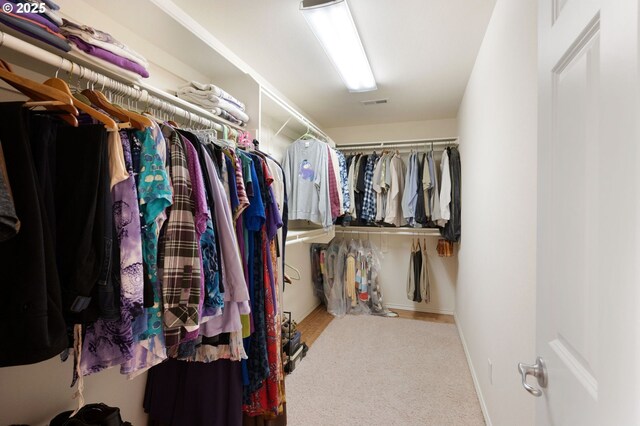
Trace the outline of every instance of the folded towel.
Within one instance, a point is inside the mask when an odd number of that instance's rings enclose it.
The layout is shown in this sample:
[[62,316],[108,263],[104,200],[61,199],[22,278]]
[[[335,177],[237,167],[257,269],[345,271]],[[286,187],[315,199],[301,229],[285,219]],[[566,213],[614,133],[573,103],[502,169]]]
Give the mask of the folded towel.
[[221,109],[222,108],[213,108],[212,113],[232,123],[236,124],[240,126],[244,126],[247,124],[231,115],[226,111]]
[[224,110],[237,119],[243,122],[249,122],[249,116],[243,111],[230,102],[217,96],[210,92],[201,91],[191,87],[185,87],[180,89],[179,89],[177,94],[179,98],[186,100],[209,110],[213,110],[215,107]]
[[64,24],[61,28],[62,33],[67,36],[73,35],[78,37],[87,43],[111,52],[118,56],[128,59],[140,65],[147,70],[149,67],[148,61],[143,56],[117,40],[107,33],[84,25],[77,24],[65,18],[63,20]]
[[227,92],[217,86],[213,84],[208,84],[200,83],[195,81],[191,81],[190,83],[181,88],[192,87],[201,91],[214,93],[213,94],[218,97],[224,99],[233,104],[242,111],[245,111],[245,104],[234,97]]

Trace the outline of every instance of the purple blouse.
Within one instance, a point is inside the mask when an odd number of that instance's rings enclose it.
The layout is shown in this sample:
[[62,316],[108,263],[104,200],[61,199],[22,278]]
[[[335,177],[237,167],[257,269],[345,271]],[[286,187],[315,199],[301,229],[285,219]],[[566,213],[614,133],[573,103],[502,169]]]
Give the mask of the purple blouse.
[[125,362],[133,357],[133,338],[132,323],[134,318],[142,314],[143,310],[143,267],[140,219],[136,184],[133,174],[131,153],[128,139],[120,138],[122,144],[125,162],[129,175],[127,179],[115,185],[112,191],[114,224],[117,233],[120,255],[120,274],[121,284],[120,301],[121,305],[120,314],[120,319],[111,321],[99,319],[92,325],[87,326],[86,333],[83,343],[83,352],[81,360],[82,375],[88,375]]

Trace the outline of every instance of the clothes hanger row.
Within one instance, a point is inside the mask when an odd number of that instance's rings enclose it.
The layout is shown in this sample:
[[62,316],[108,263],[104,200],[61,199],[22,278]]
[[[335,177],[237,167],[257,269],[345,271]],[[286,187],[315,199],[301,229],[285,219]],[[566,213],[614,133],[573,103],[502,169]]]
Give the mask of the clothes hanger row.
[[[105,126],[108,131],[115,131],[125,128],[133,128],[139,130],[143,130],[153,125],[152,118],[162,117],[162,121],[171,122],[178,110],[176,106],[157,99],[153,99],[147,94],[147,106],[143,109],[137,108],[137,103],[141,96],[137,99],[133,99],[137,109],[145,112],[141,113],[133,111],[130,87],[122,83],[115,82],[116,87],[105,90],[106,77],[103,76],[102,90],[95,90],[94,83],[98,82],[100,75],[96,74],[96,81],[89,82],[85,73],[89,70],[80,66],[76,86],[77,90],[72,91],[72,84],[71,79],[75,64],[71,61],[71,69],[68,74],[69,83],[58,77],[60,66],[56,71],[55,76],[40,83],[14,73],[10,64],[0,58],[0,78],[30,99],[23,106],[29,108],[40,107],[58,114],[61,119],[70,125],[75,127],[79,125],[77,118],[80,112],[84,112]],[[188,123],[190,127],[195,123],[197,127],[207,127],[200,117],[187,111],[189,115]],[[87,79],[87,87],[83,90],[79,89],[81,79]],[[152,100],[158,105],[157,111],[154,107],[149,109]],[[237,131],[232,133],[237,137]],[[227,125],[222,126],[231,130]],[[201,120],[192,120],[193,117]],[[178,123],[172,122],[176,127]],[[126,103],[127,107],[122,106]]]
[[427,152],[433,152],[436,144],[445,149],[452,146],[456,146],[458,143],[456,138],[449,139],[424,140],[420,142],[412,141],[405,141],[368,142],[360,144],[348,144],[344,146],[339,145],[335,148],[346,152],[359,153],[365,153],[380,149],[382,153],[395,151],[396,152],[403,151],[408,149],[411,152],[422,152],[423,148]]

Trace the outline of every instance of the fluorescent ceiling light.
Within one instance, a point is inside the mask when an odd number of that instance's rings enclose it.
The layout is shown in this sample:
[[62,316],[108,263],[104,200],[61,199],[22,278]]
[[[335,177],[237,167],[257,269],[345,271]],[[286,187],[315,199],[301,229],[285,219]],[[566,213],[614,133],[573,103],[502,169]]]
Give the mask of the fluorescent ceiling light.
[[300,5],[300,9],[309,25],[338,71],[349,91],[354,92],[364,92],[378,89],[362,44],[346,0],[336,0],[312,6],[304,6],[304,0]]

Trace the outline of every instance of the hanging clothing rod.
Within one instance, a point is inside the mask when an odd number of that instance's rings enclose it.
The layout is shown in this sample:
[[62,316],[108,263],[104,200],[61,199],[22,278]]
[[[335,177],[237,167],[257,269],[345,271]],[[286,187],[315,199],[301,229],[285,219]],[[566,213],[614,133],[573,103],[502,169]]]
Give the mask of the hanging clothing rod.
[[5,49],[24,55],[56,68],[60,71],[64,71],[90,83],[93,83],[102,90],[107,90],[115,94],[129,98],[134,102],[139,102],[147,108],[152,108],[183,119],[185,123],[194,123],[220,131],[224,131],[224,126],[243,131],[243,128],[214,115],[204,109],[189,103],[177,97],[143,82],[118,81],[88,67],[29,43],[4,31],[0,31],[0,50]]
[[366,234],[389,235],[406,235],[428,237],[440,237],[440,233],[439,229],[431,228],[415,228],[417,229],[403,228],[377,227],[361,227],[355,230],[347,229],[350,227],[335,227],[335,233],[346,234]]
[[337,149],[345,151],[355,151],[379,149],[384,149],[388,148],[391,149],[420,147],[441,146],[446,146],[458,144],[458,137],[450,137],[448,138],[423,139],[405,140],[386,141],[376,142],[370,142],[355,144],[343,144],[335,146]]
[[[291,107],[280,99],[274,94],[267,89],[263,87],[261,89],[261,93],[267,96],[282,108],[286,111],[301,124],[306,126],[318,136],[324,138],[328,143],[332,139],[317,126],[305,117],[300,113]],[[283,127],[284,128],[289,121],[287,121]],[[282,128],[281,128],[278,133],[282,131]]]

